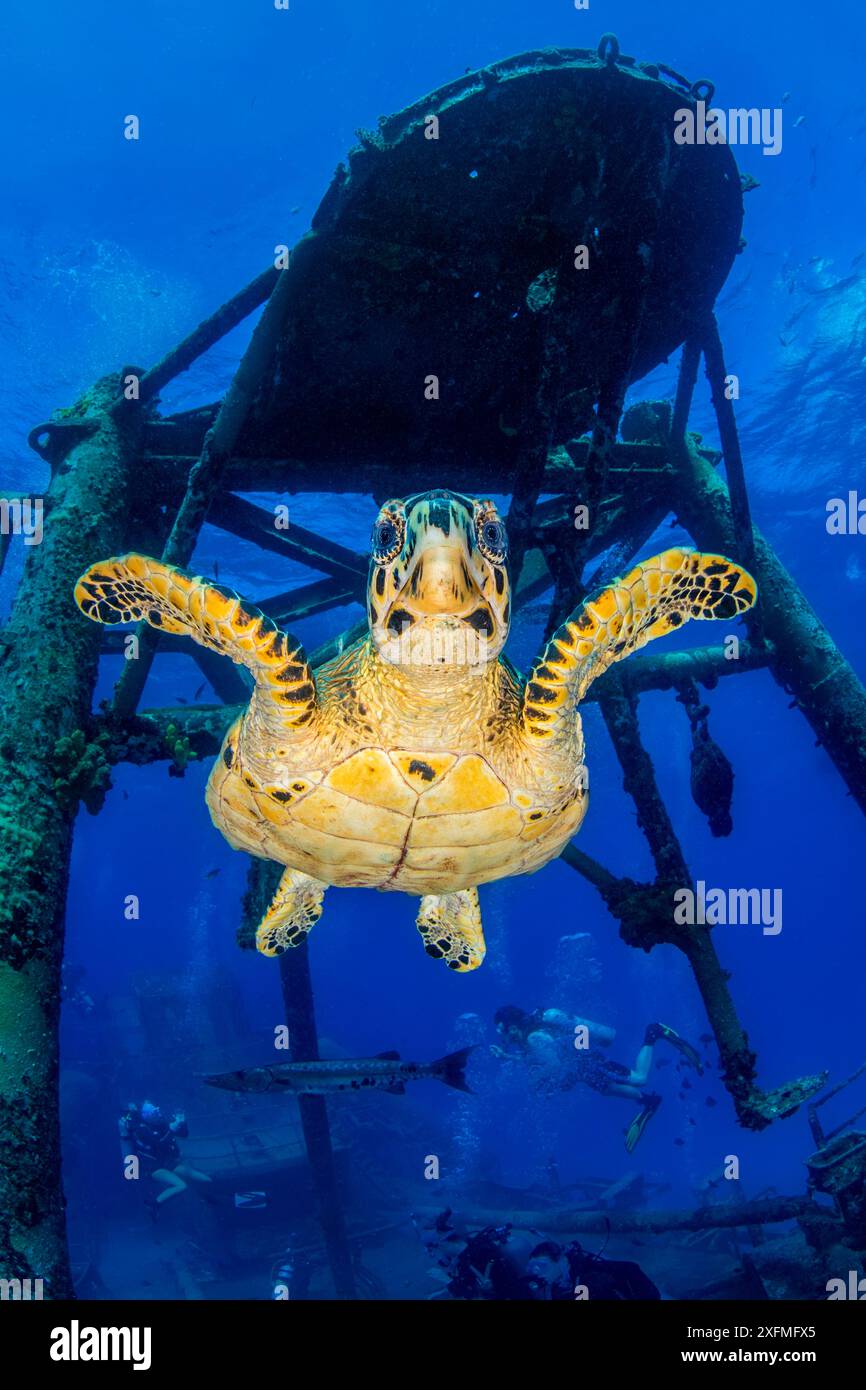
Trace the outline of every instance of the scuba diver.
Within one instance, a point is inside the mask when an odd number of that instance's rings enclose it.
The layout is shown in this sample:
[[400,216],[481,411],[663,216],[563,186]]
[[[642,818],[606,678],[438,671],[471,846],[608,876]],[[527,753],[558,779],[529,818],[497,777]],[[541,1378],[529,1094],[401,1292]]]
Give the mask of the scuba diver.
[[188,1181],[209,1185],[213,1179],[182,1161],[178,1138],[186,1138],[189,1132],[183,1112],[177,1112],[169,1121],[158,1107],[146,1100],[140,1104],[131,1101],[119,1122],[120,1137],[132,1146],[134,1154],[139,1160],[145,1176],[163,1184],[163,1190],[147,1204],[155,1207],[179,1195],[187,1189]]
[[313,1266],[307,1257],[298,1250],[299,1238],[296,1233],[292,1233],[286,1248],[274,1263],[271,1271],[272,1297],[277,1298],[287,1297],[293,1301],[308,1298]]
[[564,1246],[533,1231],[515,1231],[510,1222],[471,1233],[449,1208],[428,1224],[414,1223],[429,1257],[433,1258],[448,1293],[455,1299],[511,1301],[561,1301],[588,1298],[593,1301],[647,1301],[660,1299],[660,1291],[635,1262],[603,1259],[600,1253],[585,1251],[576,1240]]
[[657,1093],[644,1089],[652,1066],[654,1046],[659,1040],[669,1042],[700,1075],[703,1071],[698,1052],[671,1028],[661,1023],[648,1024],[643,1043],[632,1068],[603,1055],[598,1049],[608,1047],[615,1037],[614,1029],[577,1017],[572,1017],[557,1009],[537,1010],[530,1014],[515,1005],[504,1005],[494,1016],[495,1026],[505,1046],[493,1045],[490,1052],[502,1060],[523,1059],[534,1072],[536,1088],[547,1093],[563,1090],[582,1084],[602,1094],[641,1101],[641,1108],[626,1131],[625,1147],[631,1153],[663,1100]]

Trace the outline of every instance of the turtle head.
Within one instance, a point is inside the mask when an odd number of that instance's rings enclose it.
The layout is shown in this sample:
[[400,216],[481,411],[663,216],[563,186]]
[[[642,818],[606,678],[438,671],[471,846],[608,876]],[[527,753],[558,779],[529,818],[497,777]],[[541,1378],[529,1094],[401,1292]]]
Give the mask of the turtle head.
[[508,635],[510,612],[506,530],[493,503],[438,489],[403,500],[391,499],[382,506],[373,528],[368,593],[368,614],[373,643],[379,654],[393,665],[480,670],[499,655]]

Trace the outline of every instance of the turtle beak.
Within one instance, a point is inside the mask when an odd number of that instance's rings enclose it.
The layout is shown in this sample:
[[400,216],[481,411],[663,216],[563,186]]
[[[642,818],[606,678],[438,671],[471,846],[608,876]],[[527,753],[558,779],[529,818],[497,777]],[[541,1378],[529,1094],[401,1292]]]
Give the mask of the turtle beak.
[[467,564],[464,547],[444,538],[427,544],[418,556],[416,563],[404,589],[404,604],[415,617],[449,615],[461,617],[477,605],[481,596]]
[[439,534],[430,537],[416,555],[415,562],[388,619],[388,629],[396,635],[421,622],[462,628],[466,625],[479,636],[489,638],[495,630],[494,618],[475,578],[464,546],[459,541]]

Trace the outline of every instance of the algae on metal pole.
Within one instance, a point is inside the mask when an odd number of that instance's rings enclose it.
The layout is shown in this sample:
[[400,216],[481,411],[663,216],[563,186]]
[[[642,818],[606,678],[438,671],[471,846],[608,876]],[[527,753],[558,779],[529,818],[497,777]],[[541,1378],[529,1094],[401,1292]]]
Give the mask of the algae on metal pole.
[[58,1105],[58,1031],[63,927],[73,828],[80,792],[97,795],[100,759],[85,747],[82,731],[89,720],[99,658],[99,640],[70,604],[73,584],[95,552],[111,553],[123,548],[134,495],[138,412],[115,422],[107,412],[119,386],[114,376],[96,384],[89,399],[87,437],[78,436],[63,461],[56,459],[47,493],[43,541],[29,550],[12,613],[5,629],[0,676],[0,1102],[0,1272],[5,1277],[42,1278],[46,1297],[65,1297],[71,1293],[60,1164]]

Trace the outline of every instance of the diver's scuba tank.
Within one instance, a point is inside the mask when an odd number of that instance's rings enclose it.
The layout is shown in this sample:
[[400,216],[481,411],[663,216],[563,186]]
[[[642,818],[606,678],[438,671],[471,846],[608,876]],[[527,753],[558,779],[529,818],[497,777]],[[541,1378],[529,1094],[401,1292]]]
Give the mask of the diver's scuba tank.
[[286,1250],[279,1256],[272,1269],[271,1274],[273,1288],[272,1296],[275,1300],[286,1299],[302,1299],[307,1296],[312,1270],[309,1260],[297,1251],[299,1235],[291,1232]]

